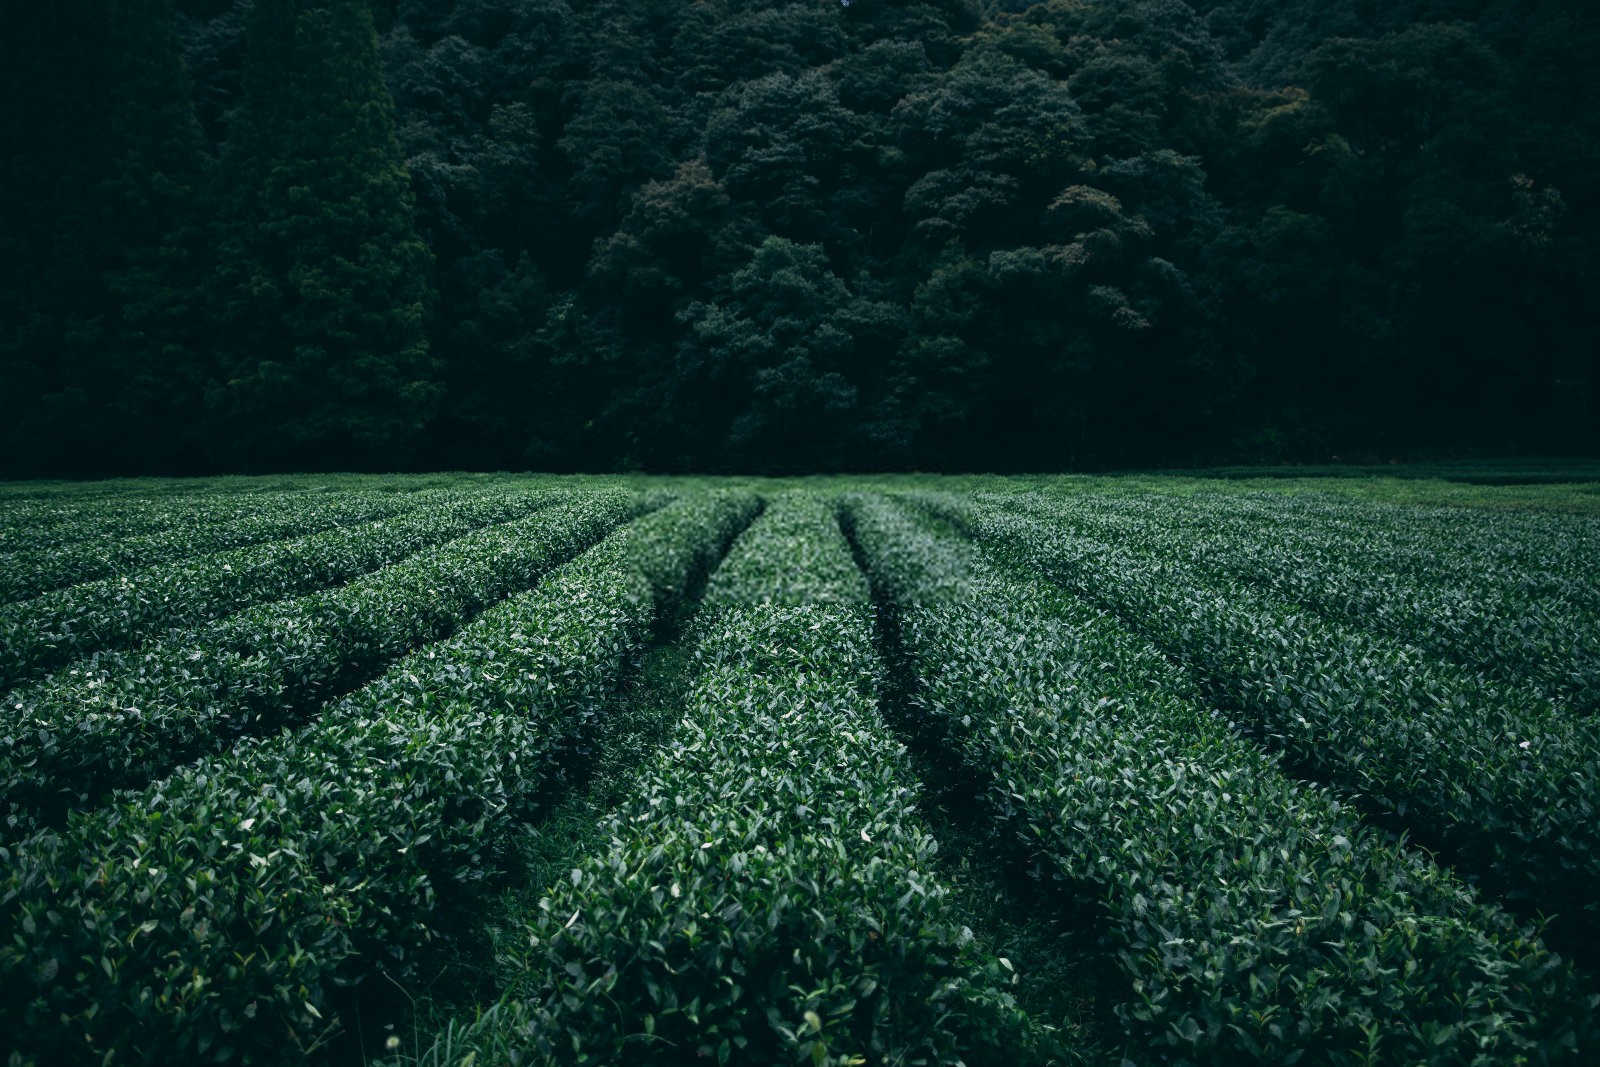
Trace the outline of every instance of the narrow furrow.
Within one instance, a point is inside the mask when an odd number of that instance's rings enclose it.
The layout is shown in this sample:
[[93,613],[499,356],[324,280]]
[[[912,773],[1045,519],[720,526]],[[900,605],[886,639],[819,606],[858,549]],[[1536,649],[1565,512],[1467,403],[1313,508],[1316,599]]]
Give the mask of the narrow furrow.
[[87,667],[66,670],[9,696],[0,739],[0,840],[15,840],[42,826],[58,825],[68,812],[91,806],[113,789],[140,786],[192,758],[222,750],[241,736],[270,734],[312,714],[323,702],[364,682],[415,647],[443,638],[504,597],[526,589],[642,509],[634,494],[599,492],[549,506],[530,517],[479,530],[335,589],[254,608],[138,650],[97,656]]
[[264,545],[219,552],[195,560],[159,566],[133,574],[73,586],[0,608],[0,689],[92,653],[133,646],[171,629],[197,624],[257,604],[314,591],[375,570],[477,528],[517,518],[560,498],[556,493],[511,491],[506,493],[466,494],[409,514]]
[[1585,1062],[1600,1040],[1592,1015],[1596,1000],[1526,926],[1487,904],[1446,871],[1370,829],[1326,791],[1294,782],[1200,703],[1180,671],[1115,617],[1033,581],[1012,579],[955,536],[939,536],[912,512],[878,498],[853,498],[848,512],[855,538],[914,682],[908,701],[924,729],[943,738],[981,789],[982,807],[1016,856],[1047,868],[1061,906],[1081,915],[1091,905],[1114,943],[1122,981],[1118,1006],[1132,1062],[1229,1063],[1341,1062],[1428,1063]]
[[1047,1034],[1016,1008],[1005,965],[982,955],[961,927],[945,888],[929,873],[936,845],[920,819],[905,753],[880,720],[875,700],[882,669],[873,645],[870,599],[828,502],[803,495],[778,498],[716,573],[695,626],[695,673],[683,715],[667,747],[643,775],[638,797],[610,823],[611,844],[552,885],[524,937],[532,948],[520,986],[475,1025],[448,1031],[449,1056],[502,1063],[513,1051],[522,1063],[1000,1063],[1061,1062]]
[[200,762],[100,810],[73,815],[60,833],[42,833],[14,848],[0,884],[0,924],[28,935],[0,945],[0,1025],[16,1044],[20,1062],[64,1064],[136,1061],[303,1063],[354,1021],[343,1016],[353,985],[376,981],[414,982],[461,921],[455,906],[495,876],[498,844],[552,780],[561,754],[605,706],[671,596],[743,526],[756,502],[741,494],[698,494],[632,523],[549,576],[537,589],[492,608],[451,640],[420,650],[304,727]]

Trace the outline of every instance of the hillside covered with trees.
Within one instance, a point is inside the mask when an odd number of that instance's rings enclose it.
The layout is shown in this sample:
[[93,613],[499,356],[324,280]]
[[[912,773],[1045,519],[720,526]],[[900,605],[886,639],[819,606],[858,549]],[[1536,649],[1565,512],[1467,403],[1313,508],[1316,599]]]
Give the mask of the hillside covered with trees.
[[14,9],[0,38],[0,142],[0,444],[6,474],[431,467],[789,472],[852,469],[1028,470],[1206,461],[1596,449],[1600,324],[1593,307],[1600,214],[1600,20],[1585,0],[1002,0],[63,0]]

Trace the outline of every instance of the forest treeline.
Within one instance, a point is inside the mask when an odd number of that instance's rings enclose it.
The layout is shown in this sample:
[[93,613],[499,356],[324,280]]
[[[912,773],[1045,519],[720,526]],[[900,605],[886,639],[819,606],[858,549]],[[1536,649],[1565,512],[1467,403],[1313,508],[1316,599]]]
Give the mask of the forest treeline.
[[13,8],[1,46],[0,439],[6,474],[422,467],[788,471],[894,468],[1028,470],[1200,461],[1595,449],[1600,327],[1593,305],[1600,192],[1599,20],[1587,0],[903,0],[64,0]]

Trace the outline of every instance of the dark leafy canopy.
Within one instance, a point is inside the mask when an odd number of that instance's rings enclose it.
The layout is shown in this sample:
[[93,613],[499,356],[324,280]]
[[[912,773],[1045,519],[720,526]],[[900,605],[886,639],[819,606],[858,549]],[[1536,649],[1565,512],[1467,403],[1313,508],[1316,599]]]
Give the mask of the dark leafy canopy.
[[438,389],[421,322],[428,291],[428,252],[413,228],[411,188],[395,142],[371,17],[364,0],[257,0],[249,24],[244,100],[220,166],[222,179],[215,230],[218,258],[213,305],[219,318],[220,378],[207,385],[206,403],[240,430],[227,445],[226,459],[250,467],[314,464],[326,450],[367,466],[403,456],[424,426]]
[[8,472],[420,466],[795,470],[872,467],[992,468],[1595,447],[1600,339],[1589,303],[1600,206],[1595,14],[1579,0],[1044,0],[849,0],[184,0],[66,1],[16,13],[4,34],[5,156],[0,169],[0,371],[7,377],[0,439]]

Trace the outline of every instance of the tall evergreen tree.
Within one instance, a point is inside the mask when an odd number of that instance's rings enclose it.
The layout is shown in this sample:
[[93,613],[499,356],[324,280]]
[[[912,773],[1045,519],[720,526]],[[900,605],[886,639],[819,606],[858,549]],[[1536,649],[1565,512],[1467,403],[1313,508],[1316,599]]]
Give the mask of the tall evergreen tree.
[[392,105],[382,74],[371,13],[365,0],[257,0],[249,27],[244,101],[223,167],[224,203],[217,224],[221,375],[210,396],[213,413],[226,421],[228,460],[250,467],[308,464],[403,467],[436,403],[437,383],[422,324],[431,289],[429,253],[415,231],[410,183],[394,135]]

